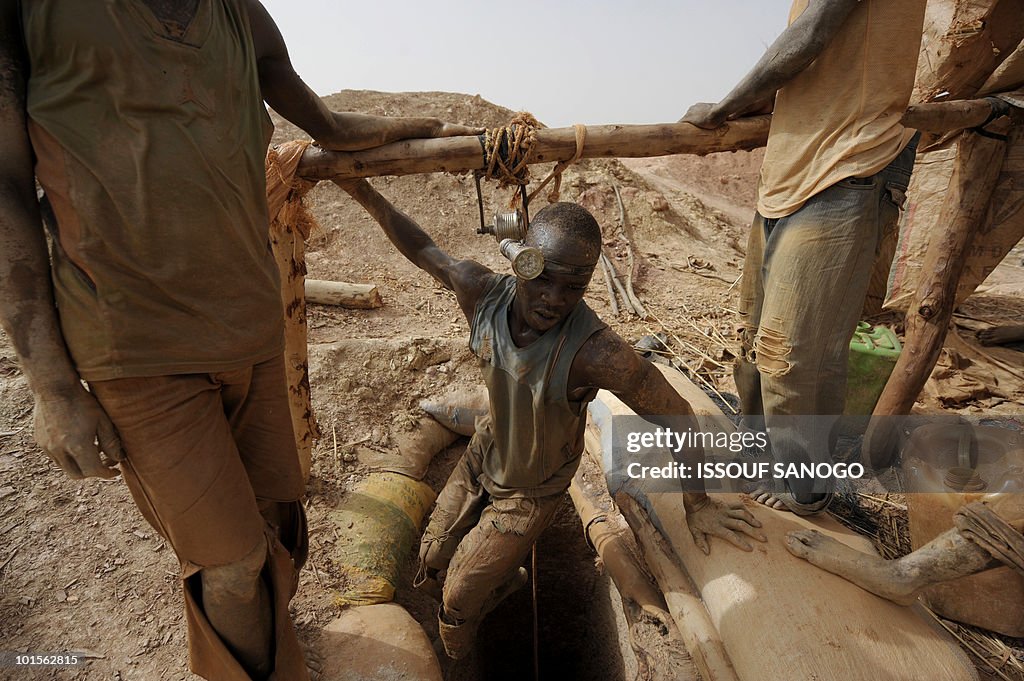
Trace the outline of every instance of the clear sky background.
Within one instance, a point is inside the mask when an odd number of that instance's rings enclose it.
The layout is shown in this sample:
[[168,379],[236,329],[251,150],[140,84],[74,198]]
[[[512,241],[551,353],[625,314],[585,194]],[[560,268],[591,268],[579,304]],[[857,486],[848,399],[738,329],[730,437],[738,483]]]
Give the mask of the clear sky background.
[[433,90],[479,94],[491,102],[516,110],[528,110],[551,127],[574,124],[649,123],[676,121],[692,102],[720,100],[751,67],[784,28],[791,0],[564,0],[501,2],[490,0],[262,0],[284,34],[296,70],[315,91],[323,95],[350,88],[395,91]]

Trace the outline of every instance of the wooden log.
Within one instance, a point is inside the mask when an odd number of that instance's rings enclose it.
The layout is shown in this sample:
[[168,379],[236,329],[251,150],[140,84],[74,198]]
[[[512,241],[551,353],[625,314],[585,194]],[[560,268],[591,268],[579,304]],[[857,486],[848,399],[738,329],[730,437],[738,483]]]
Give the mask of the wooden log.
[[[901,121],[904,126],[928,133],[940,133],[976,127],[984,124],[993,111],[993,103],[984,99],[978,100],[966,100],[919,104],[910,106]],[[1001,109],[1009,108],[1000,104]]]
[[[643,560],[635,538],[625,520],[615,509],[603,482],[603,470],[589,457],[584,456],[568,491],[582,524],[588,542],[598,554],[605,571],[611,578],[620,596],[630,645],[638,667],[636,678],[651,681],[697,681],[701,678],[691,660],[683,655],[685,645],[669,611],[664,598],[643,567]],[[673,670],[663,669],[665,655],[672,655],[672,642],[676,645],[677,664],[672,665]],[[645,638],[641,632],[645,629],[658,631],[662,637],[659,641]]]
[[306,301],[320,304],[333,305],[354,309],[372,309],[382,307],[383,303],[379,292],[376,286],[371,284],[358,284],[308,279],[305,282],[305,297]]
[[[446,138],[405,140],[358,152],[333,152],[314,147],[307,149],[300,164],[300,175],[308,179],[345,179],[438,172],[458,173],[486,169],[482,137],[462,136]],[[683,154],[703,155],[717,152],[754,149],[766,145],[771,116],[756,116],[728,122],[715,130],[705,130],[686,123],[588,126],[582,158],[603,158],[650,157]],[[974,100],[923,104],[909,108],[904,122],[907,126],[931,132],[947,131],[977,126],[987,118],[993,108],[987,100]],[[570,160],[576,156],[576,133],[573,127],[538,130],[530,163],[544,163]]]
[[301,142],[289,142],[269,151],[266,161],[266,181],[268,213],[271,220],[269,232],[271,246],[280,276],[282,306],[285,328],[285,370],[288,383],[288,396],[298,457],[304,482],[308,481],[311,472],[313,443],[321,435],[312,405],[309,380],[306,303],[304,295],[305,272],[305,242],[315,222],[302,203],[302,197],[314,184],[295,178],[299,162],[308,144]]
[[[961,139],[953,174],[937,227],[946,231],[942,236],[933,240],[925,256],[921,286],[906,318],[905,339],[901,353],[873,413],[876,418],[908,414],[937,362],[952,316],[957,286],[966,261],[965,254],[988,209],[991,196],[1001,169],[1006,149],[1006,141],[966,132]],[[889,465],[897,449],[897,431],[892,419],[875,418],[865,434],[862,456],[875,469]],[[1009,129],[1009,120],[1003,119],[989,127],[993,132],[1004,133]]]
[[[339,179],[438,172],[464,172],[485,169],[484,149],[481,137],[462,137],[406,140],[359,152],[331,152],[311,146],[303,156],[300,172],[304,178]],[[687,123],[644,125],[620,125],[588,126],[582,158],[627,157],[646,157],[679,154],[705,154],[714,152],[756,148],[765,145],[770,123],[770,116],[759,116],[731,122],[714,130],[704,130]],[[538,130],[531,163],[547,163],[572,159],[576,153],[576,137],[574,127]]]
[[636,536],[641,547],[646,561],[663,593],[670,612],[679,630],[685,645],[705,681],[738,681],[738,677],[718,632],[690,580],[675,561],[672,551],[635,501],[626,494],[618,494],[616,501],[624,517]]

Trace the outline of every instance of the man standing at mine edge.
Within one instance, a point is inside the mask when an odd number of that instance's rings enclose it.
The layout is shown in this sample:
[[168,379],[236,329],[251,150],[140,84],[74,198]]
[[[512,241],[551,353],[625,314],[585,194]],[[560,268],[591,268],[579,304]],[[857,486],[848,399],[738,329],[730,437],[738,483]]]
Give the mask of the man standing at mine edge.
[[[917,148],[914,133],[900,124],[912,94],[927,0],[794,0],[789,25],[754,68],[719,104],[697,104],[680,120],[709,129],[741,116],[773,109],[772,123],[760,177],[757,211],[748,242],[740,295],[742,357],[737,358],[734,372],[745,416],[764,416],[775,458],[786,463],[819,460],[829,452],[828,434],[806,422],[798,424],[787,417],[843,414],[849,341],[859,319],[883,233],[896,227]],[[792,483],[789,492],[760,489],[754,496],[764,504],[805,514],[820,512],[828,505],[832,492],[806,480]]]
[[[600,389],[609,389],[639,414],[651,417],[693,415],[689,404],[673,390],[663,376],[595,315],[582,300],[601,252],[601,230],[592,215],[577,204],[553,203],[537,213],[530,225],[525,243],[543,254],[544,270],[532,280],[497,274],[474,260],[459,260],[438,248],[413,220],[393,206],[365,181],[339,182],[382,227],[389,238],[407,258],[453,292],[470,326],[470,348],[478,358],[488,391],[488,416],[476,420],[476,433],[439,496],[421,543],[418,582],[436,587],[443,576],[438,626],[447,655],[457,660],[470,653],[482,618],[528,577],[522,564],[542,531],[550,524],[579,464],[588,404]],[[695,544],[708,553],[710,535],[719,537],[749,551],[744,534],[764,542],[759,523],[743,506],[729,506],[701,494],[685,493],[681,501]]]
[[[191,669],[216,681],[307,679],[307,670],[287,608],[305,555],[306,531],[300,498],[303,488],[289,412],[283,364],[283,320],[277,272],[269,247],[264,160],[272,128],[264,101],[330,149],[353,151],[398,139],[477,132],[426,118],[394,119],[330,112],[294,72],[276,25],[257,0],[0,0],[0,315],[35,397],[35,439],[71,478],[115,476],[117,462],[142,513],[174,548],[182,567]],[[45,190],[52,213],[52,274],[32,175]]]

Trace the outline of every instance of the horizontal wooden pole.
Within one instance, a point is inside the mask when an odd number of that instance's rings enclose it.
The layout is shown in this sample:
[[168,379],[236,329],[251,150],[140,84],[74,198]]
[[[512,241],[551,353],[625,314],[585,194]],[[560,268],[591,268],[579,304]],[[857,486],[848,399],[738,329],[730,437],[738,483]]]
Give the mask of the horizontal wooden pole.
[[[308,179],[341,179],[439,172],[457,173],[485,169],[484,149],[481,137],[462,137],[406,140],[359,152],[332,152],[310,146],[299,165],[299,174]],[[647,157],[680,154],[702,155],[713,152],[756,148],[765,144],[770,123],[770,116],[760,116],[731,122],[715,130],[704,130],[687,123],[648,125],[620,125],[588,126],[582,158],[600,158]],[[575,130],[571,127],[538,130],[531,163],[557,162],[574,158],[576,151]]]
[[910,106],[901,120],[904,126],[928,133],[941,133],[975,127],[983,125],[993,111],[993,105],[987,100],[965,100],[922,104]]
[[[299,166],[299,175],[308,179],[344,179],[440,172],[458,173],[486,169],[482,137],[462,136],[446,138],[405,140],[358,152],[334,152],[312,147],[305,152]],[[686,123],[588,126],[582,158],[603,158],[652,157],[681,154],[702,155],[718,152],[754,149],[766,145],[771,116],[757,116],[731,121],[714,130],[705,130]],[[917,105],[909,108],[903,119],[904,125],[927,132],[943,132],[981,125],[993,110],[988,100],[966,100]],[[538,129],[530,163],[545,163],[569,160],[576,155],[576,139],[574,127]]]

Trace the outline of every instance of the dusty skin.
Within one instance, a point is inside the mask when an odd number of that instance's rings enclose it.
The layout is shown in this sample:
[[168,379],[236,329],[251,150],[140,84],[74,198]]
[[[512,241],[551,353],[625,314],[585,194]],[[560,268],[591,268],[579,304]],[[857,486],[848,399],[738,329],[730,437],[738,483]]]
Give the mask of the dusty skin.
[[949,530],[928,544],[900,559],[886,560],[878,556],[860,552],[814,530],[801,530],[788,533],[785,542],[790,553],[834,574],[838,575],[879,596],[902,605],[910,605],[916,600],[921,591],[932,584],[973,574],[992,566],[992,558],[985,550],[961,536],[957,530]]
[[[187,669],[181,599],[173,575],[177,564],[164,543],[142,519],[120,481],[69,480],[31,442],[31,398],[8,336],[0,335],[0,564],[9,560],[0,573],[0,638],[19,650],[88,649],[93,657],[66,678],[87,681],[117,678],[195,681]],[[367,472],[373,448],[391,449],[396,433],[420,417],[417,403],[479,377],[465,346],[466,328],[455,300],[401,256],[355,201],[329,183],[321,183],[308,200],[321,225],[308,242],[310,277],[379,284],[386,306],[375,310],[345,310],[316,304],[310,307],[311,382],[316,411],[325,435],[314,450],[314,475],[307,493],[313,567],[307,564],[293,608],[301,636],[324,652],[320,629],[341,613],[330,597],[345,584],[329,557],[335,537],[330,511]],[[723,363],[724,341],[734,337],[737,280],[762,151],[697,157],[583,161],[566,171],[562,199],[580,202],[600,218],[610,259],[623,270],[627,262],[624,237],[617,236],[619,213],[612,182],[620,188],[638,262],[637,292],[646,307],[681,341],[675,346],[692,366],[724,392],[734,392],[729,371],[701,358],[694,346]],[[479,221],[472,180],[456,176],[422,175],[373,181],[398,205],[409,208],[444,249],[507,272],[493,239],[473,235]],[[495,127],[509,121],[514,113],[471,95],[439,93],[400,94],[350,91],[326,98],[328,109],[373,114],[444,117]],[[588,303],[627,340],[639,339],[657,325],[611,311],[603,277],[599,271],[587,291]],[[970,311],[980,318],[1024,322],[1024,306],[1017,297],[982,294],[971,298]],[[436,637],[435,610],[413,599],[409,567],[397,599]],[[988,397],[963,405],[1013,415],[1023,395],[1015,390],[1011,399]],[[277,117],[276,142],[302,137],[301,131]],[[496,210],[509,196],[485,185],[485,209]],[[1019,278],[1020,250],[1004,263]],[[931,393],[924,395],[929,411],[943,408]],[[441,467],[434,478],[438,490],[443,480]],[[714,344],[703,333],[723,337]]]

